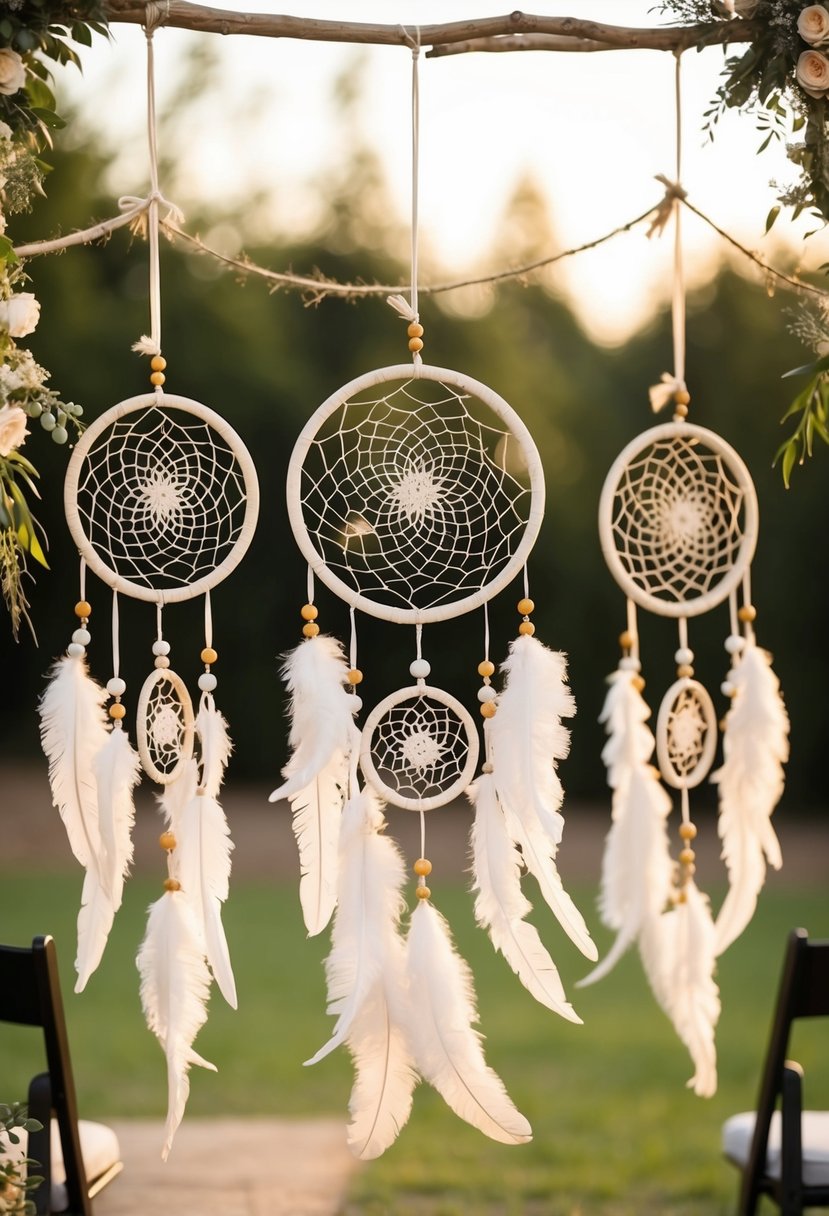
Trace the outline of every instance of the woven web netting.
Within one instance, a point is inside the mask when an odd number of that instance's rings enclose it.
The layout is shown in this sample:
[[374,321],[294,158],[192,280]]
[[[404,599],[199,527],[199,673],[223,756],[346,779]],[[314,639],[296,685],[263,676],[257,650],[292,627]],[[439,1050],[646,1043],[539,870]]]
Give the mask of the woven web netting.
[[673,785],[695,786],[707,775],[713,756],[712,744],[717,736],[710,735],[716,728],[710,699],[698,683],[694,681],[687,684],[670,697],[670,703],[664,722],[664,750],[662,756],[662,767],[668,766],[666,777]]
[[454,797],[465,786],[471,743],[468,727],[453,706],[425,693],[412,693],[384,710],[371,731],[367,750],[373,772],[367,774],[390,801],[403,805],[427,802],[438,805]]
[[79,472],[75,501],[80,526],[94,553],[110,572],[138,587],[157,591],[187,587],[211,575],[229,556],[240,538],[246,513],[246,487],[243,472],[233,448],[207,421],[168,406],[129,414],[103,430],[89,446]]
[[391,609],[426,610],[469,597],[488,585],[513,562],[526,530],[532,496],[525,450],[507,424],[490,407],[474,395],[433,379],[385,382],[354,395],[327,417],[317,430],[303,459],[299,489],[303,524],[313,549],[347,590]]
[[714,590],[737,563],[743,545],[746,489],[734,475],[727,457],[694,437],[679,435],[651,443],[626,464],[615,488],[611,522],[612,540],[623,570],[638,588],[659,600],[680,604],[690,602]]
[[192,755],[193,739],[193,724],[192,709],[186,691],[178,677],[158,671],[148,678],[141,695],[139,707],[138,738],[142,761],[149,776],[163,784],[169,783],[176,776],[180,762]]

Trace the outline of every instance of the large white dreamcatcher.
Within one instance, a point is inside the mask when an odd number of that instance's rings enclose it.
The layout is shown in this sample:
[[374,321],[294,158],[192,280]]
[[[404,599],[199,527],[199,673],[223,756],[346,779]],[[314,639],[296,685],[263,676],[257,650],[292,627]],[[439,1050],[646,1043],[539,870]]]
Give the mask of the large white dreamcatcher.
[[[304,640],[285,658],[283,673],[290,696],[290,756],[272,800],[288,799],[300,857],[300,899],[308,934],[317,935],[333,921],[327,967],[328,1011],[336,1020],[330,1039],[307,1063],[316,1063],[343,1043],[353,1056],[356,1074],[349,1107],[348,1145],[359,1158],[376,1158],[393,1142],[409,1116],[414,1088],[420,1077],[430,1082],[459,1116],[499,1142],[527,1142],[531,1129],[484,1058],[470,970],[455,949],[448,924],[431,901],[424,814],[467,794],[475,807],[472,840],[476,919],[534,997],[572,1022],[580,1021],[565,995],[556,967],[527,915],[531,906],[521,888],[522,871],[529,869],[565,930],[591,960],[598,956],[583,919],[562,887],[555,860],[564,824],[556,763],[566,754],[570,735],[561,722],[575,712],[563,657],[534,638],[525,567],[544,513],[544,480],[538,452],[526,427],[503,398],[468,375],[422,363],[423,333],[417,310],[417,47],[413,50],[412,300],[394,297],[389,301],[407,319],[412,363],[374,370],[342,387],[317,409],[296,441],[286,480],[291,529],[308,564],[308,601],[301,610]],[[485,626],[478,708],[483,719],[484,763],[474,782],[480,749],[478,724],[461,701],[433,681],[422,638],[425,627],[481,608]],[[406,685],[374,705],[359,730],[356,612],[414,628],[415,651]],[[486,604],[524,571],[518,635],[502,668],[502,692],[493,688]],[[417,902],[403,935],[405,866],[398,845],[385,832],[385,802],[420,813],[422,854],[414,862]],[[316,578],[350,606],[352,629],[348,658],[340,641],[319,631]]]
[[[678,197],[674,199],[675,251],[673,315],[675,371],[649,390],[654,411],[673,403],[673,420],[644,432],[625,447],[608,472],[599,503],[599,533],[607,566],[627,598],[627,626],[619,638],[623,656],[611,678],[602,716],[608,735],[603,753],[613,794],[611,827],[605,842],[600,903],[601,920],[618,935],[607,955],[581,983],[592,983],[606,975],[635,941],[653,992],[691,1054],[695,1070],[689,1084],[699,1096],[712,1096],[717,1084],[715,1029],[721,1011],[715,961],[743,931],[753,915],[768,865],[781,866],[780,847],[769,818],[783,791],[783,766],[788,756],[788,719],[769,655],[756,644],[749,574],[758,536],[758,504],[750,474],[737,452],[716,433],[687,421],[690,398],[684,379],[684,303]],[[719,790],[719,832],[730,888],[715,920],[707,897],[697,886],[689,792],[710,777]],[[722,724],[722,762],[713,775],[719,726],[712,698],[695,675],[688,621],[728,602],[731,628],[724,644],[731,664],[720,690],[730,703]],[[677,620],[676,678],[662,697],[654,735],[647,724],[651,712],[644,699],[636,609]],[[670,856],[666,823],[673,804],[665,785],[679,792],[681,812],[678,864]],[[677,56],[677,177],[679,181],[680,60]]]
[[[133,792],[142,770],[162,788],[158,801],[166,824],[159,841],[168,858],[163,896],[150,907],[145,937],[138,954],[141,1000],[148,1025],[161,1041],[167,1060],[169,1102],[163,1154],[166,1158],[186,1104],[192,1062],[213,1069],[191,1046],[207,1015],[206,1005],[212,978],[235,1009],[237,993],[220,911],[228,895],[232,844],[218,796],[231,748],[226,722],[215,703],[217,652],[213,644],[210,592],[240,563],[252,539],[258,512],[258,482],[252,459],[238,435],[220,415],[196,401],[166,392],[161,342],[158,261],[158,208],[164,201],[158,189],[154,102],[152,30],[148,25],[148,120],[152,185],[149,208],[151,334],[133,347],[151,358],[152,391],[115,404],[83,432],[68,464],[64,495],[67,524],[80,556],[80,596],[74,610],[79,621],[65,655],[56,661],[40,704],[41,733],[54,800],[66,826],[72,851],[86,871],[78,920],[77,991],[82,991],[102,957],[132,859]],[[126,732],[125,680],[120,675],[119,595],[156,605],[153,665],[136,699],[136,752]],[[165,606],[204,596],[204,642],[200,649],[199,704],[194,707],[185,681],[174,671],[162,626]],[[88,672],[91,606],[86,594],[87,569],[112,590],[112,675],[104,689]]]

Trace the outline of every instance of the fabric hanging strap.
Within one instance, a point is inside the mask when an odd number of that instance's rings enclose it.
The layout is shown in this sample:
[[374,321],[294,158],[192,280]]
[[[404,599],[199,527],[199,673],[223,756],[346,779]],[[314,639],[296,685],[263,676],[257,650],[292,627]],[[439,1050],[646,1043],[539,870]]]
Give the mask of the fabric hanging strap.
[[[420,113],[419,84],[420,31],[417,26],[415,39],[401,26],[405,37],[412,50],[411,105],[411,232],[410,300],[399,294],[389,296],[386,301],[409,322],[419,322],[418,280],[419,274],[419,142]],[[422,364],[420,352],[414,351],[412,357],[416,375]]]

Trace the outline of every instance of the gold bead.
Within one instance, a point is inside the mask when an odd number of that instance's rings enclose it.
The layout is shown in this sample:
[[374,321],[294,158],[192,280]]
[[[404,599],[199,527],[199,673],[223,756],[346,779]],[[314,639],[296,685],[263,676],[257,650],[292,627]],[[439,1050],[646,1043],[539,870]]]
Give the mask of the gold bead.
[[302,619],[306,621],[313,621],[317,619],[318,615],[318,610],[316,606],[310,603],[306,603],[301,609],[300,611]]
[[83,600],[76,603],[74,610],[75,615],[80,618],[87,618],[91,615],[92,611],[91,605],[87,601]]
[[678,405],[682,405],[687,406],[691,400],[689,392],[686,390],[677,390],[674,394],[674,402]]
[[422,900],[429,899],[431,895],[431,889],[427,886],[423,885],[416,888],[416,892],[417,898]]
[[529,621],[522,621],[519,625],[518,632],[522,635],[532,636],[535,632],[535,625]]
[[535,606],[534,601],[528,597],[524,597],[517,602],[517,612],[523,616],[531,614],[534,610]]
[[202,662],[208,665],[215,664],[218,658],[218,654],[214,648],[205,646],[207,647],[202,649],[200,657]]
[[674,411],[674,417],[683,419],[687,417],[688,411],[688,406],[684,404],[676,404]]
[[693,676],[694,670],[692,666],[687,664],[682,664],[677,667],[677,675],[681,678],[689,678]]
[[696,872],[696,868],[695,864],[691,863],[685,863],[685,872],[687,876],[693,876]]
[[150,376],[150,382],[155,386],[162,386],[165,382],[166,378],[163,372],[159,371],[153,371]]
[[158,354],[152,357],[150,364],[152,371],[157,372],[166,370],[167,363],[166,359]]
[[681,905],[687,903],[687,895],[684,889],[677,892],[675,899],[676,904]]
[[496,712],[496,703],[493,701],[485,701],[480,706],[480,713],[485,718],[493,718]]
[[693,849],[687,847],[682,849],[679,855],[679,860],[684,865],[692,864],[695,859],[695,853]]
[[126,709],[123,704],[116,702],[109,707],[109,715],[112,719],[117,720],[123,719],[126,714]]
[[303,635],[307,638],[312,638],[317,636],[320,632],[320,628],[315,622],[308,622],[303,626],[302,631]]
[[347,675],[347,679],[350,684],[355,686],[360,684],[364,679],[363,672],[359,669],[355,668],[348,671]]
[[432,870],[432,864],[427,858],[420,858],[415,861],[413,868],[414,872],[419,876],[426,876],[430,874]]
[[168,892],[173,892],[181,890],[181,885],[179,881],[173,878],[167,878],[164,882],[164,890]]
[[413,353],[420,352],[423,348],[424,344],[422,339],[419,337],[413,337],[409,339],[408,346],[409,350]]
[[631,683],[635,690],[641,692],[645,689],[646,682],[643,676],[637,674],[632,678]]
[[424,330],[423,326],[418,321],[412,321],[407,328],[408,337],[413,338],[417,338],[422,337]]
[[484,678],[489,678],[495,673],[495,665],[490,660],[486,659],[478,663],[477,671],[480,676]]
[[679,829],[679,835],[684,840],[693,840],[697,835],[697,829],[696,825],[690,822],[680,824]]
[[164,831],[159,837],[159,844],[162,849],[169,851],[175,849],[177,843],[175,835],[170,831]]
[[631,649],[633,646],[635,641],[633,633],[628,630],[624,630],[619,636],[618,641],[621,648],[626,649]]
[[756,618],[757,614],[756,609],[752,604],[742,605],[738,610],[738,619],[742,622],[753,622]]

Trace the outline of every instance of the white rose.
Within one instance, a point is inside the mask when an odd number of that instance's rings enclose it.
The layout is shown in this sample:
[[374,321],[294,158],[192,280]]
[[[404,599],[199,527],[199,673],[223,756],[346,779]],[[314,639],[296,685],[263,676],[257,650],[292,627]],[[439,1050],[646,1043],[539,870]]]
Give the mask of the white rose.
[[829,60],[817,50],[809,50],[804,52],[799,56],[796,67],[796,78],[799,85],[809,96],[819,99],[824,97],[829,89]]
[[26,78],[26,68],[20,55],[9,48],[1,48],[0,53],[0,94],[11,95],[16,93],[24,86]]
[[821,44],[829,38],[829,12],[820,4],[813,4],[803,9],[798,17],[797,26],[798,33],[803,40],[811,45]]
[[7,123],[0,121],[0,139],[11,140],[12,138],[12,129]]
[[8,300],[0,301],[0,329],[7,331],[11,337],[23,337],[33,332],[37,325],[40,313],[40,304],[32,293],[19,293],[11,296]]
[[22,444],[29,433],[26,426],[27,417],[23,409],[18,406],[8,404],[0,408],[0,456],[7,457],[11,451],[17,448]]

